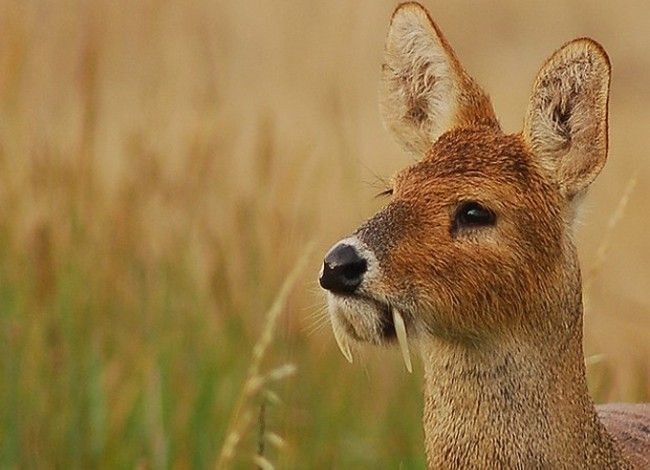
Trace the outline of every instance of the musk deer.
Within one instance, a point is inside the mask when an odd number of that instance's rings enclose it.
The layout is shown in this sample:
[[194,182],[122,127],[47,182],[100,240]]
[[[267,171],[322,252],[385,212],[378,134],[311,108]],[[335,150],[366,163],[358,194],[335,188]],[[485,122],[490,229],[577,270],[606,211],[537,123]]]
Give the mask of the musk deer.
[[650,468],[650,405],[594,405],[587,392],[582,344],[582,300],[580,271],[574,241],[574,220],[583,195],[605,164],[607,149],[607,118],[610,66],[605,50],[592,39],[575,39],[556,51],[543,65],[535,81],[522,133],[509,135],[502,132],[489,99],[467,72],[425,8],[414,2],[397,7],[390,23],[382,72],[381,107],[385,123],[405,149],[418,157],[418,162],[400,172],[393,180],[389,203],[348,238],[339,242],[326,254],[319,280],[327,295],[334,335],[345,357],[352,362],[352,347],[358,343],[397,344],[410,371],[410,347],[417,347],[424,362],[424,424],[428,467],[434,468]]

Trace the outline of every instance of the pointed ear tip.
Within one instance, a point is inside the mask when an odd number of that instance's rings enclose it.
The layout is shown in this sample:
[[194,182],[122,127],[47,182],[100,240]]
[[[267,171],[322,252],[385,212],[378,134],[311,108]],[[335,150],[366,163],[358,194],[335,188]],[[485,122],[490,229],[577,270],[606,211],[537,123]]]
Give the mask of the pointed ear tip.
[[561,47],[557,52],[567,52],[584,53],[585,50],[590,56],[599,60],[605,67],[609,73],[611,70],[611,63],[608,55],[604,47],[600,43],[593,39],[588,37],[580,37],[568,42]]
[[420,19],[425,20],[432,22],[432,20],[427,10],[424,6],[417,2],[411,1],[407,2],[401,3],[395,8],[391,17],[391,24],[399,17],[405,14],[409,13],[417,15]]

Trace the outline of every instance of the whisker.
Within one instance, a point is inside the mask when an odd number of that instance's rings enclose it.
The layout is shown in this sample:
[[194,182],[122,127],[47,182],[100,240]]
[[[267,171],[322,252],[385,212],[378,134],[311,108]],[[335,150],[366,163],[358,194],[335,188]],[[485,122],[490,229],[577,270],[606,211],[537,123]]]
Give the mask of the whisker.
[[329,322],[329,316],[326,306],[323,306],[319,309],[315,310],[310,314],[311,318],[310,324],[304,326],[303,330],[308,336],[311,335],[322,328]]
[[308,328],[304,328],[304,333],[309,337],[313,336],[313,335],[327,327],[330,323],[329,317],[325,317],[321,319],[320,318],[319,322],[315,323]]

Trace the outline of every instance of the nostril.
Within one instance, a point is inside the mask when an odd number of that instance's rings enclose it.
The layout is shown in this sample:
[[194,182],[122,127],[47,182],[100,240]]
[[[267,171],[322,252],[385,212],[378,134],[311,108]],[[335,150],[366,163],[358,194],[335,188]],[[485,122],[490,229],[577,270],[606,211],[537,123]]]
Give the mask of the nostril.
[[354,262],[348,265],[342,266],[342,273],[345,278],[349,280],[355,280],[361,278],[367,269],[367,265],[366,261],[361,259],[357,262]]
[[352,245],[340,244],[335,247],[329,252],[324,261],[322,273],[319,280],[320,284],[323,288],[335,293],[341,293],[348,294],[353,293],[363,280],[363,276],[367,270],[367,261],[359,255],[357,251]]

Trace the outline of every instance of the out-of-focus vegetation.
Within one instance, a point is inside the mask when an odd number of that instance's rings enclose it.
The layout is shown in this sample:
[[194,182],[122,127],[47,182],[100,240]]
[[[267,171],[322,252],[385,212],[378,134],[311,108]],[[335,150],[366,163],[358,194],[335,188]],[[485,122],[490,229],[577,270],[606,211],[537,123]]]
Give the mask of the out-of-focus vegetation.
[[[263,368],[295,363],[297,374],[270,386],[283,402],[268,401],[264,417],[265,428],[283,438],[285,446],[265,445],[267,458],[283,468],[415,468],[424,466],[420,412],[420,375],[405,376],[396,351],[367,350],[366,358],[350,366],[340,357],[323,316],[322,299],[315,281],[322,251],[375,210],[381,202],[372,198],[381,179],[410,162],[381,126],[375,104],[384,33],[395,2],[387,1],[100,1],[0,1],[0,467],[213,467],[269,308],[283,281],[312,239],[318,247],[289,298]],[[644,2],[465,2],[425,2],[472,74],[489,90],[506,130],[519,130],[534,74],[549,52],[574,36],[592,36],[604,44],[613,61],[610,161],[588,199],[579,241],[588,282],[585,342],[590,361],[590,382],[597,400],[649,400],[650,315],[648,230],[650,94],[650,11]],[[236,463],[249,466],[259,444],[254,424],[237,448]],[[608,224],[634,173],[638,178],[622,218]]]

